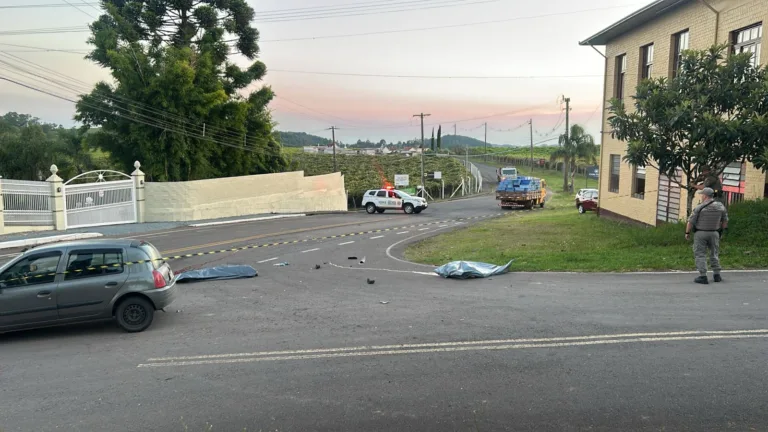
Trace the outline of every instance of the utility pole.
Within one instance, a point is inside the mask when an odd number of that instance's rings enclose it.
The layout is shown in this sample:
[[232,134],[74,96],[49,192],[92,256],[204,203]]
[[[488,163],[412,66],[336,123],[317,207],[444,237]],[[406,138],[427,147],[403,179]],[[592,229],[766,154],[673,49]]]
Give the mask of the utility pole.
[[420,117],[421,123],[421,142],[422,140],[421,149],[421,182],[420,180],[421,187],[422,197],[424,197],[424,150],[424,117],[430,116],[430,114],[421,113],[413,116],[414,117]]
[[487,160],[487,153],[488,155],[487,148],[487,123],[488,122],[484,123],[484,160]]
[[530,131],[531,159],[531,173],[533,173],[534,167],[534,151],[533,134],[532,123],[532,119],[529,120]]
[[[565,119],[565,145],[570,147],[569,124],[570,98],[564,98],[566,106]],[[567,155],[564,159],[563,167],[564,175],[564,192],[569,192],[568,181],[568,159]]]
[[338,128],[334,126],[329,127],[331,128],[325,130],[331,130],[332,132],[332,137],[333,157],[333,172],[337,172],[336,150],[335,131]]

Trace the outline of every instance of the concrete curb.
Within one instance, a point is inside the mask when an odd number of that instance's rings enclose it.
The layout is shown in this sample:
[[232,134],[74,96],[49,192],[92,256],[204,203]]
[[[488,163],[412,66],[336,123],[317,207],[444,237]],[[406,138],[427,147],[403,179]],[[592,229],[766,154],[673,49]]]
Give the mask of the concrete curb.
[[0,249],[18,248],[19,247],[36,246],[44,244],[66,241],[78,240],[102,237],[103,235],[99,233],[77,233],[75,234],[71,234],[34,238],[4,242],[0,243]]
[[279,219],[288,218],[303,217],[308,216],[305,214],[289,214],[285,215],[281,215],[260,217],[241,219],[221,221],[203,223],[187,225],[193,227],[200,227],[213,226],[238,223],[259,221]]

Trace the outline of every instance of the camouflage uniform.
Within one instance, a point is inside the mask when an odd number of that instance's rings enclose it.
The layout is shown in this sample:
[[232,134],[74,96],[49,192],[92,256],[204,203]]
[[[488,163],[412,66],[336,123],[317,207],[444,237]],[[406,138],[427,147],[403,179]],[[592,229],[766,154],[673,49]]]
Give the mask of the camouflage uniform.
[[726,207],[720,202],[715,200],[711,200],[697,206],[689,219],[689,223],[693,226],[695,231],[694,235],[693,248],[696,266],[701,276],[706,277],[707,271],[707,251],[709,248],[710,256],[710,265],[715,275],[719,275],[721,270],[719,258],[720,231],[723,223],[728,222],[728,216]]
[[714,198],[715,200],[724,204],[724,194],[722,184],[718,177],[710,174],[706,176],[703,182],[703,186],[710,188],[714,190]]

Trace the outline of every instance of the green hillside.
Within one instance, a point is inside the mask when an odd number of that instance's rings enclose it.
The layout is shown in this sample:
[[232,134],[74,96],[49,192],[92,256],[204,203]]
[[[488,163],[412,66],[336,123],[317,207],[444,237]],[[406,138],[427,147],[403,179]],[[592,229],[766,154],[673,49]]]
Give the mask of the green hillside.
[[[415,187],[418,183],[421,165],[419,157],[411,157],[391,155],[383,156],[343,155],[337,155],[337,166],[345,178],[345,185],[350,196],[358,200],[366,190],[383,187],[386,181],[393,182],[395,174],[408,174],[410,178],[410,186]],[[435,171],[441,171],[447,192],[461,183],[461,177],[465,170],[459,161],[453,158],[445,157],[425,157],[425,173],[431,173]],[[306,175],[318,175],[331,173],[333,169],[333,156],[301,153],[292,155],[292,161],[295,169],[303,170]],[[440,181],[428,180],[426,184],[427,189],[433,196],[441,189]]]
[[279,141],[286,147],[302,147],[306,146],[329,145],[332,141],[329,139],[301,132],[294,132],[280,131],[275,133]]

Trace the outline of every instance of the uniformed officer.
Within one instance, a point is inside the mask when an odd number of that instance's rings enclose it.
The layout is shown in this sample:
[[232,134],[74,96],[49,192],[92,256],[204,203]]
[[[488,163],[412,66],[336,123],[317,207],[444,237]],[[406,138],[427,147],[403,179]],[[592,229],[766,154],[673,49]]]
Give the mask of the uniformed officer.
[[700,191],[705,188],[709,188],[713,189],[714,193],[714,199],[719,202],[724,203],[723,199],[724,195],[722,188],[722,184],[718,176],[713,175],[710,166],[701,166],[701,177],[703,177],[703,182],[695,186]]
[[685,235],[686,239],[690,239],[690,232],[694,232],[693,248],[696,267],[700,274],[694,281],[700,284],[708,284],[707,271],[707,250],[709,250],[710,265],[713,271],[715,282],[722,282],[721,269],[719,258],[719,247],[721,233],[728,228],[728,216],[726,207],[719,201],[714,200],[715,191],[711,188],[705,187],[698,193],[702,195],[702,203],[695,208],[687,223]]

